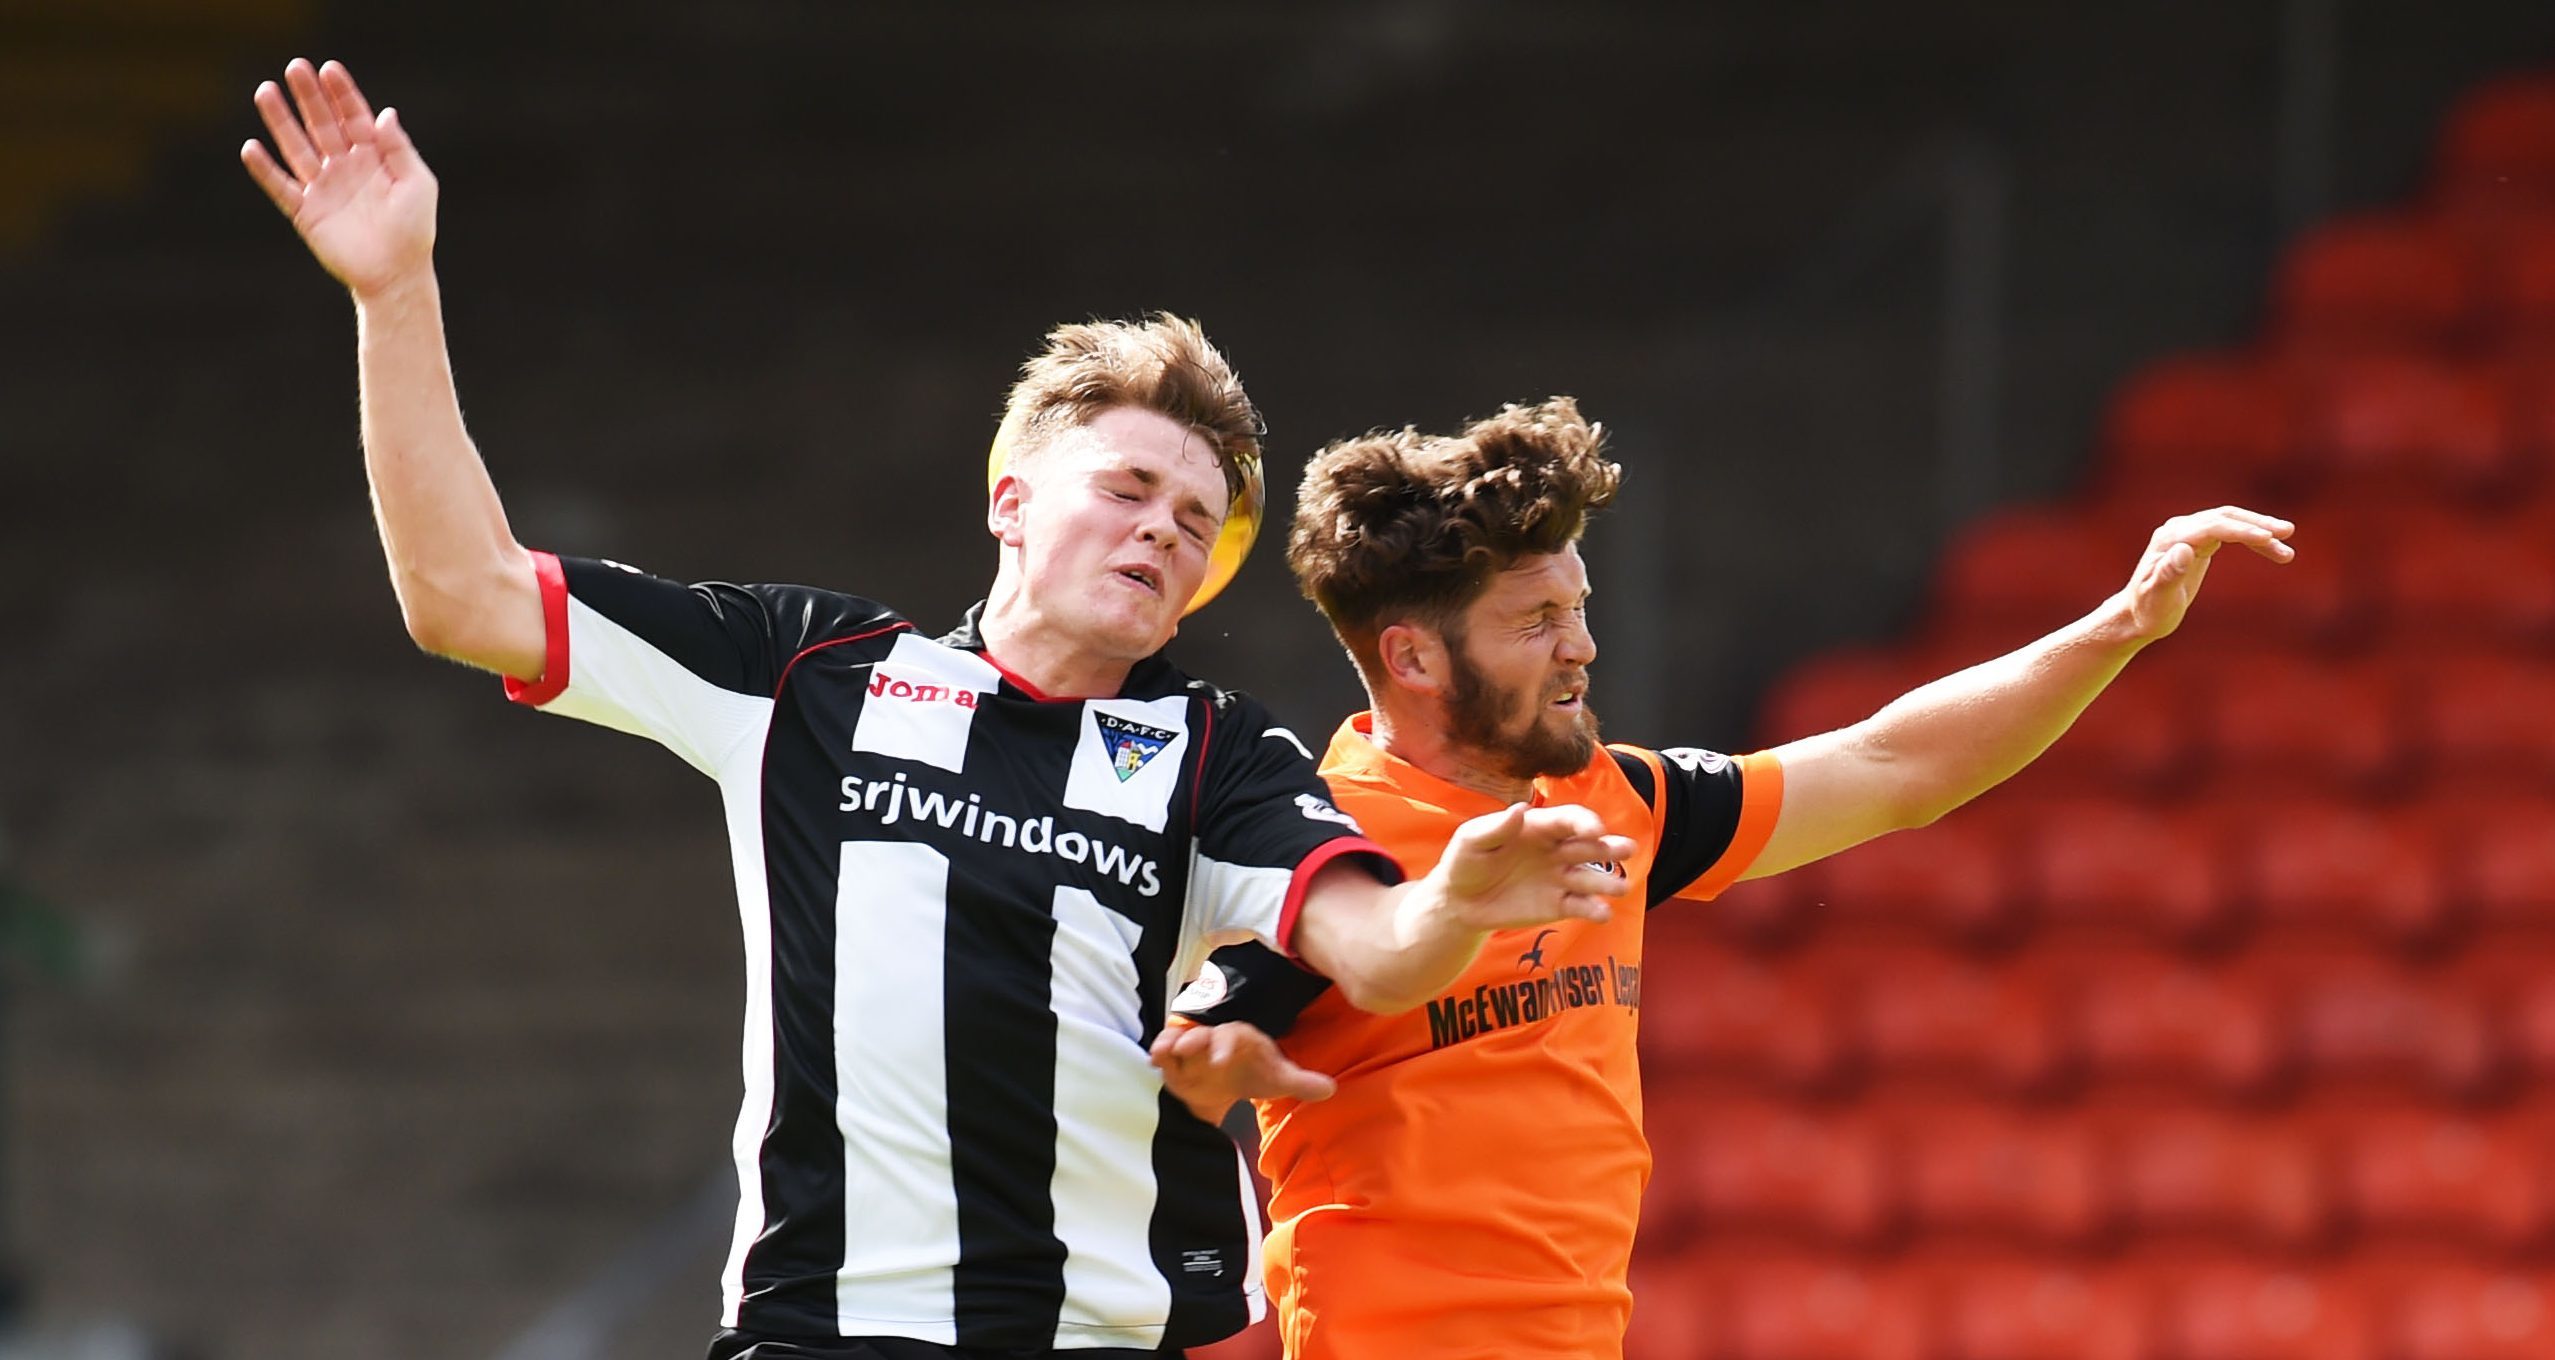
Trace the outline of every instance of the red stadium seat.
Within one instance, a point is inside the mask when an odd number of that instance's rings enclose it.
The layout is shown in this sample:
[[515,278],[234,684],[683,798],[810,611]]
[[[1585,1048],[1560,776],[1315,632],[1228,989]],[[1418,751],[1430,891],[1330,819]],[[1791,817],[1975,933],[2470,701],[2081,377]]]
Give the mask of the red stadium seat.
[[1914,926],[1957,937],[1988,938],[2007,932],[2015,922],[2008,858],[1991,819],[1973,814],[1952,816],[1922,830],[1886,835],[1832,857],[1805,871],[1807,890],[1819,904],[1812,911],[1825,922],[1862,922]]
[[1805,874],[1788,873],[1734,884],[1707,903],[1681,902],[1652,917],[1646,929],[1656,934],[1662,922],[1674,918],[1696,921],[1722,937],[1766,948],[1792,940],[1811,925],[1813,885]]
[[1722,1325],[1712,1356],[1717,1360],[1918,1360],[1929,1350],[1926,1312],[1920,1286],[1904,1277],[1838,1262],[1758,1262],[1722,1273],[1715,1296]]
[[[2212,557],[2201,595],[2162,656],[2143,658],[2136,664],[2143,668],[2172,657],[2176,664],[2208,669],[2214,658],[2203,654],[2222,647],[2328,647],[2352,640],[2369,622],[2365,569],[2345,531],[2293,497],[2280,498],[2288,504],[2264,503],[2246,507],[2280,515],[2296,523],[2295,557],[2287,563],[2270,563],[2247,549],[2227,548]],[[2133,521],[2141,544],[2162,522],[2141,511]],[[2209,508],[2205,503],[2186,506],[2184,512]],[[2117,522],[2130,529],[2133,522],[2125,516]]]
[[2354,1108],[2336,1115],[2335,1143],[2341,1198],[2363,1237],[2461,1240],[2497,1251],[2516,1251],[2543,1243],[2549,1227],[2547,1153],[2536,1130],[2515,1126],[2507,1128],[2427,1110]]
[[2454,236],[2431,222],[2393,215],[2374,214],[2333,222],[2314,231],[2288,251],[2275,286],[2275,326],[2289,343],[2424,347],[2448,343],[2459,337],[2476,314],[2476,280],[2465,253]]
[[2052,953],[2029,961],[2024,968],[2061,1012],[2071,1050],[2081,1054],[2089,1076],[2098,1083],[2213,1090],[2238,1099],[2261,1094],[2282,1076],[2287,1060],[2269,1003],[2240,984],[2149,949],[2106,948]]
[[2288,1034],[2288,1044],[2306,1077],[2320,1084],[2350,1083],[2461,1101],[2487,1095],[2505,1076],[2509,1054],[2500,1042],[2487,1001],[2460,988],[2453,977],[2416,976],[2385,955],[2353,950],[2291,948],[2258,956],[2245,970],[2260,991],[2276,1000]]
[[2535,217],[2502,235],[2494,251],[2494,278],[2490,304],[2499,315],[2501,328],[2517,349],[2526,352],[2544,352],[2549,340],[2555,340],[2555,213]]
[[[2255,791],[2280,787],[2382,793],[2403,776],[2401,711],[2392,670],[2370,665],[2341,665],[2294,653],[2221,651],[2204,655],[2189,652],[2177,658],[2180,676],[2197,694],[2195,734],[2213,781]],[[2205,590],[2197,609],[2213,603]]]
[[2473,999],[2488,1010],[2507,1061],[2528,1078],[2541,1082],[2555,1077],[2555,951],[2543,935],[2523,941],[2502,937],[2492,947],[2474,951],[2459,965],[2449,986],[2460,996]]
[[2299,1250],[2320,1243],[2335,1226],[2329,1171],[2321,1149],[2307,1133],[2290,1123],[2244,1123],[2199,1108],[2142,1107],[2109,1115],[2102,1120],[2108,1178],[2123,1226],[2142,1236],[2175,1235],[2201,1240],[2244,1240],[2283,1250]]
[[1758,745],[1767,747],[1860,722],[1897,697],[1937,676],[1926,659],[1902,649],[1848,648],[1820,654],[1798,665],[1770,686],[1757,725]]
[[2509,385],[2499,373],[2413,356],[2366,357],[2318,366],[2312,379],[2304,443],[2305,474],[2318,483],[2420,495],[2434,494],[2478,498],[2506,489],[2516,481],[2520,466]]
[[[2234,836],[2233,863],[2240,889],[2250,897],[2257,920],[2270,925],[2317,927],[2378,937],[2405,944],[2435,943],[2457,922],[2436,830],[2421,818],[2386,816],[2358,806],[2319,800],[2231,808],[2224,814]],[[2336,722],[2349,723],[2354,717],[2345,712]]]
[[2307,1274],[2242,1263],[2228,1263],[2199,1267],[2167,1287],[2162,1319],[2165,1342],[2161,1352],[2178,1360],[2376,1360],[2378,1338],[2368,1304],[2354,1292]]
[[2409,737],[2440,790],[2536,790],[2555,793],[2555,663],[2501,652],[2425,655],[2408,667]]
[[2088,800],[2047,804],[2036,810],[2029,834],[2016,838],[2025,891],[2041,921],[2054,925],[2122,926],[2186,943],[2219,937],[2233,922],[2216,826],[2206,817]]
[[2508,78],[2482,86],[2462,100],[2446,120],[2437,155],[2437,192],[2454,206],[2470,210],[2555,202],[2555,80],[2541,74]]
[[2003,510],[1965,527],[1947,549],[1938,571],[1933,608],[1940,617],[1957,620],[1966,632],[1991,632],[2009,628],[2025,636],[2046,632],[2077,617],[2122,585],[2137,561],[2138,541],[2120,541],[2105,522],[2059,505],[2030,505]]
[[2455,881],[2480,924],[2489,927],[2555,927],[2555,799],[2541,799],[2485,808],[2470,815],[2446,834],[2459,853],[2455,856]]
[[1898,1201],[1913,1230],[1928,1235],[1987,1235],[2045,1247],[2080,1248],[2090,1244],[2107,1226],[2107,1207],[2096,1143],[2079,1122],[2028,1118],[2003,1109],[1966,1105],[1924,1104],[1877,1112],[1895,1154]]
[[1709,1293],[1709,1276],[1653,1248],[1647,1234],[1633,1256],[1628,1282],[1634,1297],[1633,1310],[1625,1338],[1624,1360],[1710,1360],[1709,1346],[1715,1313]]
[[1834,953],[1820,963],[1852,1049],[1874,1078],[1935,1080],[2018,1093],[2040,1089],[2062,1074],[2066,1065],[2065,1039],[2031,980],[1930,949],[1877,949]]
[[1965,1360],[2147,1360],[2152,1342],[2148,1302],[2131,1277],[2115,1272],[2091,1274],[2060,1265],[1996,1261],[1948,1271],[1937,1290],[1939,1355]]
[[1656,981],[1643,992],[1642,1052],[1654,1078],[1716,1077],[1792,1090],[1822,1089],[1839,1075],[1844,1050],[1817,976],[1711,942],[1692,929],[1661,931],[1645,950],[1645,974]]
[[2542,1270],[2526,1273],[2471,1267],[2444,1267],[2426,1271],[2396,1291],[2388,1330],[2395,1354],[2405,1360],[2542,1360],[2555,1354],[2555,1281]]
[[2192,757],[2191,697],[2178,682],[2179,673],[2169,665],[2133,664],[2104,691],[2060,738],[2015,780],[2014,785],[2039,797],[2079,794],[2162,796],[2173,791],[2177,780],[2187,773]]
[[2555,640],[2555,542],[2503,531],[2505,526],[2491,519],[2405,515],[2380,554],[2375,581],[2387,636],[2397,644],[2532,646]]
[[1654,1158],[1653,1181],[1645,1202],[1657,1221],[1647,1226],[1674,1241],[1695,1234],[1761,1234],[1853,1244],[1874,1242],[1890,1224],[1882,1145],[1873,1131],[1860,1121],[1812,1114],[1799,1108],[1759,1102],[1688,1097],[1672,1091],[1648,1110]]
[[2152,364],[2122,387],[2107,417],[2102,485],[2116,492],[2159,482],[2200,495],[2194,505],[2240,503],[2279,483],[2296,450],[2295,423],[2289,392],[2277,377],[2244,358],[2222,355],[2185,355]]

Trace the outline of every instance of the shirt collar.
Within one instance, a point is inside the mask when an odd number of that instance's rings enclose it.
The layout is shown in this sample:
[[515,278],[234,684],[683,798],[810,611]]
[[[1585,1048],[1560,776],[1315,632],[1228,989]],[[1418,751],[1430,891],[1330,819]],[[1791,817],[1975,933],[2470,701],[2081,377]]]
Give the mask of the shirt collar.
[[[1469,817],[1503,810],[1509,804],[1489,794],[1449,782],[1390,753],[1374,738],[1374,713],[1370,710],[1350,715],[1335,732],[1319,768],[1324,779],[1390,790],[1397,795]],[[1547,781],[1537,779],[1530,802],[1540,806],[1547,798]]]

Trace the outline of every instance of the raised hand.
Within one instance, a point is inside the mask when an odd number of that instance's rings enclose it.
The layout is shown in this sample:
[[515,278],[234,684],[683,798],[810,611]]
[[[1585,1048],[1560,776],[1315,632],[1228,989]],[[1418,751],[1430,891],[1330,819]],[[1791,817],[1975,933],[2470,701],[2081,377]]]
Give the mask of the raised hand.
[[250,175],[289,219],[319,262],[360,298],[380,293],[422,276],[431,265],[438,185],[391,108],[374,114],[346,68],[333,60],[317,69],[298,57],[286,66],[285,79],[292,100],[272,81],[259,85],[253,100],[274,143],[274,153],[253,138],[241,146],[241,160]]
[[2138,638],[2150,641],[2166,636],[2178,627],[2199,590],[2212,556],[2222,545],[2241,544],[2273,562],[2286,563],[2296,552],[2285,540],[2295,531],[2292,523],[2242,508],[2227,506],[2172,518],[2155,532],[2126,589],[2128,609]]
[[1635,852],[1634,841],[1608,832],[1594,811],[1574,805],[1530,809],[1521,802],[1501,812],[1473,818],[1459,827],[1438,867],[1448,907],[1468,929],[1489,931],[1534,925],[1569,917],[1605,921],[1611,913],[1607,899],[1627,891],[1628,883],[1617,866]]
[[1212,1025],[1179,1025],[1164,1029],[1151,1047],[1151,1062],[1164,1073],[1165,1087],[1205,1123],[1218,1123],[1236,1101],[1283,1097],[1311,1101],[1325,1099],[1337,1090],[1333,1079],[1297,1066],[1267,1034],[1251,1024],[1236,1021]]

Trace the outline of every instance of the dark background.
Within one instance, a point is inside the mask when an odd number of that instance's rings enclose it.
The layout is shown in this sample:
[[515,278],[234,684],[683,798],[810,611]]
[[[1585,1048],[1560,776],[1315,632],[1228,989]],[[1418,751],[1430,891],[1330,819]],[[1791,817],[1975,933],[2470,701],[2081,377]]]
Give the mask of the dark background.
[[[953,619],[991,576],[980,516],[982,453],[1011,370],[1054,322],[1165,307],[1203,318],[1270,418],[1275,542],[1302,458],[1326,438],[1567,391],[1614,430],[1630,497],[1594,535],[1599,705],[1619,737],[1744,747],[1758,692],[1794,658],[1904,621],[1948,528],[1994,502],[2063,492],[2083,467],[2106,395],[2144,360],[2248,335],[2280,244],[2308,215],[2412,193],[2437,119],[2461,88],[2555,54],[2555,11],[2542,3],[1508,3],[678,4],[199,5],[15,0],[0,17],[0,692],[0,874],[78,928],[80,947],[20,961],[6,1017],[6,1234],[42,1329],[126,1316],[212,1356],[488,1355],[688,1197],[722,1161],[735,1086],[736,932],[712,790],[645,744],[508,709],[493,682],[416,656],[401,633],[364,506],[346,303],[236,167],[253,85],[297,54],[348,60],[377,104],[396,104],[443,184],[441,267],[464,406],[523,540],[682,576],[804,580],[884,597],[927,624]],[[1253,689],[1309,734],[1356,704],[1352,675],[1268,548],[1173,647],[1190,669]],[[715,1305],[711,1261],[679,1272],[631,1355],[693,1355]]]

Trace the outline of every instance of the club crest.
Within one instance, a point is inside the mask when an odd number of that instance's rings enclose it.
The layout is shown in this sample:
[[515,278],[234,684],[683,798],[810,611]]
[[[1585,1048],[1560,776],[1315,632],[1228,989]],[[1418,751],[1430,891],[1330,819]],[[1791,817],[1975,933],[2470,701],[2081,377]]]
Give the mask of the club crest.
[[1136,775],[1179,734],[1140,724],[1095,711],[1094,716],[1113,773],[1122,784]]

